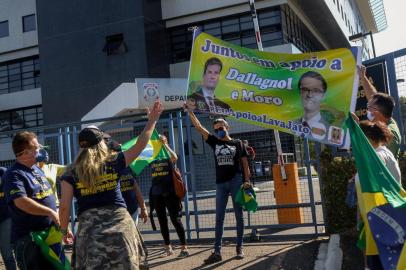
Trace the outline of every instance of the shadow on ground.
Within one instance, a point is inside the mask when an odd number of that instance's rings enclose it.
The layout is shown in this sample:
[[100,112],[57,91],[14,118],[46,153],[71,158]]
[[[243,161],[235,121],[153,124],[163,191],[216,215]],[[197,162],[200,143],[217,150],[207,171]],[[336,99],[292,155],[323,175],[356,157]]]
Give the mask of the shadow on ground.
[[194,244],[189,247],[190,253],[190,257],[183,259],[177,259],[175,255],[179,253],[179,249],[174,256],[163,258],[161,256],[162,247],[156,246],[150,251],[149,263],[150,269],[170,269],[177,270],[186,269],[190,270],[207,269],[239,269],[272,270],[281,269],[290,270],[299,269],[308,270],[313,269],[315,260],[320,242],[325,241],[325,239],[315,239],[304,241],[270,241],[264,242],[246,243],[244,247],[245,258],[239,261],[235,255],[235,247],[233,242],[226,242],[222,250],[223,260],[218,263],[210,265],[204,265],[203,262],[211,253],[211,243],[204,243]]

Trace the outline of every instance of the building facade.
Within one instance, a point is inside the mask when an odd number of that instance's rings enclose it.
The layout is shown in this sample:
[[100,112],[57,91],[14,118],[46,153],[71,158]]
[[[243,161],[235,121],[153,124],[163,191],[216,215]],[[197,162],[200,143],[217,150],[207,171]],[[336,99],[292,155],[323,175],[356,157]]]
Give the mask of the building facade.
[[[55,2],[27,0],[0,0],[0,132],[37,126],[79,121],[123,83],[131,83],[136,78],[187,78],[192,41],[191,27],[197,26],[203,31],[226,41],[250,48],[257,48],[248,0],[203,1],[199,0],[151,0],[81,1]],[[354,43],[349,41],[349,36],[360,33],[375,33],[386,28],[386,17],[378,14],[384,14],[382,1],[360,0],[256,0],[256,6],[263,45],[266,51],[293,53],[317,51],[363,44],[363,59],[371,58],[371,48],[368,37]],[[290,153],[295,150],[293,136],[283,135],[282,143]],[[248,127],[240,126],[234,132],[243,137]],[[0,160],[9,160],[13,158],[10,152],[1,156]],[[272,138],[272,131],[262,131],[261,136]],[[3,145],[9,149],[9,137],[3,136]],[[111,103],[120,111],[120,101]],[[273,160],[274,156],[265,158]]]

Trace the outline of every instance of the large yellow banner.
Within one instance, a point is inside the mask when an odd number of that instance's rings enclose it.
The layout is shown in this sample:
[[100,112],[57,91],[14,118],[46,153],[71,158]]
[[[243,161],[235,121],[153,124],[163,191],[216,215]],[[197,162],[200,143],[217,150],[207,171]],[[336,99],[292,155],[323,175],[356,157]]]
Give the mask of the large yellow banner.
[[241,47],[218,39],[202,32],[195,31],[190,67],[187,104],[196,111],[222,115],[231,117],[237,120],[290,133],[324,143],[340,146],[349,146],[344,127],[344,122],[349,111],[354,111],[357,91],[356,60],[353,52],[349,49],[338,49],[327,51],[299,54],[285,54],[265,52]]

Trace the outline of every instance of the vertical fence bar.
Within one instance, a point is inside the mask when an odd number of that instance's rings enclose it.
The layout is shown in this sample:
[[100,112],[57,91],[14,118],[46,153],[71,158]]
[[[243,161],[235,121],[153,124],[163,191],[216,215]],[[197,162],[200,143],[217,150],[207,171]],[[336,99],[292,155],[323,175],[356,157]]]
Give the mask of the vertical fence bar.
[[316,161],[317,171],[319,183],[320,195],[322,211],[322,216],[324,227],[327,224],[326,219],[327,218],[325,206],[324,201],[325,203],[323,192],[323,180],[321,177],[321,163],[320,159],[321,149],[321,145],[320,143],[316,143],[315,145],[315,149]]
[[313,226],[314,224],[315,232],[315,236],[318,237],[318,232],[316,214],[315,204],[313,190],[313,186],[311,170],[311,163],[309,147],[308,140],[309,139],[305,138],[304,139],[304,140],[305,162],[307,171],[308,184],[309,190],[309,194],[311,207],[312,221]]
[[[65,138],[66,138],[65,142],[67,158],[67,164],[71,164],[72,162],[72,158],[70,133],[70,129],[71,128],[67,127],[65,129]],[[72,200],[71,207],[71,230],[74,235],[75,233],[75,220],[76,214],[74,200]]]
[[390,94],[393,97],[397,103],[393,111],[393,117],[396,121],[400,131],[403,131],[403,124],[401,111],[401,107],[399,103],[400,100],[398,90],[396,74],[396,70],[394,58],[394,54],[390,54],[385,56],[386,65],[387,69],[387,73],[389,77],[388,84],[389,84]]
[[200,239],[199,215],[199,211],[197,203],[197,196],[195,174],[195,167],[193,155],[193,146],[192,141],[191,126],[191,122],[188,114],[187,113],[186,120],[187,141],[188,143],[188,150],[189,156],[188,154],[189,162],[189,174],[191,178],[190,180],[192,185],[193,193],[192,192],[193,204],[194,216],[196,233],[197,239]]
[[77,134],[77,130],[76,126],[73,126],[72,131],[72,135],[73,151],[73,159],[77,156],[79,147],[78,146]]
[[[183,127],[182,120],[182,112],[178,110],[177,114],[178,132],[178,138],[179,154],[180,158],[179,158],[182,175],[185,183],[186,189],[187,189],[188,178],[188,174],[186,172],[185,154],[184,149]],[[184,199],[186,220],[187,234],[188,240],[192,239],[191,238],[190,221],[189,205],[188,207],[189,197],[188,191],[187,191]]]
[[61,164],[65,164],[64,158],[64,154],[63,139],[63,133],[61,128],[60,127],[58,134],[59,132],[58,139],[58,153],[59,163]]
[[170,147],[176,152],[175,145],[174,128],[173,122],[174,122],[173,116],[172,113],[169,113],[168,129],[169,133],[169,139],[168,137]]

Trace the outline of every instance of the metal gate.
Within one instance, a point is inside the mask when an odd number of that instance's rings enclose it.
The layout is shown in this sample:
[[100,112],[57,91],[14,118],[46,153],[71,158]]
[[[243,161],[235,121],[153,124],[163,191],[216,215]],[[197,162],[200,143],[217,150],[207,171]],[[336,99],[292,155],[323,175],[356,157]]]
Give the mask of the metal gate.
[[[251,229],[258,229],[263,237],[276,238],[288,238],[301,236],[312,237],[324,233],[324,222],[319,179],[315,173],[304,174],[300,177],[298,187],[300,202],[296,204],[277,205],[274,194],[275,189],[270,166],[277,162],[275,145],[272,131],[230,120],[231,126],[231,136],[249,140],[250,144],[256,148],[258,157],[251,165],[251,169],[255,171],[253,179],[257,188],[258,211],[254,213],[244,212],[245,233],[249,233]],[[184,213],[183,220],[189,240],[205,238],[214,238],[215,222],[215,168],[212,150],[192,126],[188,117],[181,111],[165,113],[157,124],[156,128],[159,132],[167,135],[171,146],[177,152],[179,157],[178,164],[188,185],[188,192],[184,200]],[[131,116],[107,118],[90,121],[49,126],[38,128],[28,129],[38,134],[40,143],[47,145],[51,163],[64,164],[70,164],[78,152],[77,136],[81,128],[92,124],[96,124],[120,143],[125,142],[140,134],[146,122],[145,115],[131,115]],[[282,147],[284,152],[293,153],[300,164],[304,164],[307,169],[301,168],[301,172],[311,172],[309,148],[307,141],[288,134],[281,134]],[[279,224],[277,213],[280,209],[299,208],[303,220],[298,224]],[[231,202],[229,202],[224,223],[226,238],[235,235],[235,221]],[[137,179],[142,192],[147,202],[151,182],[151,170],[147,167]],[[160,231],[153,231],[149,223],[140,224],[140,229],[145,236],[146,240],[161,240]],[[0,132],[0,143],[10,142],[14,131]],[[210,130],[212,119],[206,115],[200,115],[199,119],[204,126]],[[0,162],[1,166],[9,166],[13,160]],[[261,167],[256,172],[255,166],[260,163]],[[174,228],[170,225],[171,233],[175,232]]]

